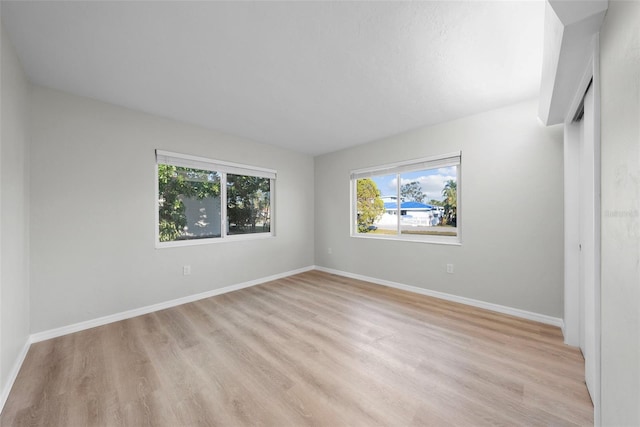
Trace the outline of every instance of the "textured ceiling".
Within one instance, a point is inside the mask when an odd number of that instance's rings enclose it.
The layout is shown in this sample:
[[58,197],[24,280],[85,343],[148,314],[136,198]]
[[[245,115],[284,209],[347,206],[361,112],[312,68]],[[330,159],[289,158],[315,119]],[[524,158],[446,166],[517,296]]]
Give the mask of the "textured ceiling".
[[32,82],[42,85],[136,109],[311,154],[324,153],[535,97],[539,91],[545,6],[543,1],[395,2],[191,2],[2,1],[2,21]]

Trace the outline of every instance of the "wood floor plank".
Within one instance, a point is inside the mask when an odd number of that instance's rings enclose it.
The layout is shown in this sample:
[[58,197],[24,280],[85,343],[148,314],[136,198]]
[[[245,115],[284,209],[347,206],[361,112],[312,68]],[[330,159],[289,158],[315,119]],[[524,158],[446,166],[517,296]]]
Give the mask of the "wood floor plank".
[[584,362],[579,350],[564,345],[558,328],[497,313],[317,271],[309,272],[35,344],[29,351],[0,418],[0,426],[304,426],[541,425],[568,426],[593,424],[593,409],[584,381]]

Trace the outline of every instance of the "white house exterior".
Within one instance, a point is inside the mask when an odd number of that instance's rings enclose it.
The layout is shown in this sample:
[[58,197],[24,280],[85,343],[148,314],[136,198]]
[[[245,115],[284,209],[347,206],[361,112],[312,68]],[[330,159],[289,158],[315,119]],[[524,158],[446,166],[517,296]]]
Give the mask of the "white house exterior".
[[[441,207],[436,206],[413,201],[400,202],[400,221],[402,226],[434,226],[439,225],[442,214]],[[382,199],[384,203],[385,212],[379,220],[374,224],[379,228],[395,228],[397,224],[397,196],[383,196]]]

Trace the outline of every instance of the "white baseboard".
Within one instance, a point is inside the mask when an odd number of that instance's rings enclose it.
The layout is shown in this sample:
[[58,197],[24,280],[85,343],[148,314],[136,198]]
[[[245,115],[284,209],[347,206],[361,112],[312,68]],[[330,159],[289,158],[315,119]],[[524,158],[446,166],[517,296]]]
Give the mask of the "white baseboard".
[[380,285],[399,289],[411,292],[480,308],[529,320],[563,328],[564,324],[562,319],[510,307],[440,292],[400,283],[333,269],[320,266],[315,266],[316,270],[351,278],[365,281]]
[[165,309],[222,294],[253,286],[297,274],[312,270],[315,266],[309,266],[303,268],[253,280],[209,291],[139,308],[102,317],[58,328],[32,334],[30,337],[32,343],[38,342],[107,324],[134,317]]
[[157,311],[206,298],[246,288],[312,270],[316,270],[403,290],[485,309],[547,324],[564,328],[564,323],[562,319],[486,302],[421,288],[409,285],[342,271],[319,266],[310,266],[299,269],[285,272],[205,292],[135,309],[37,333],[30,335],[21,352],[16,360],[0,396],[0,414],[4,406],[31,344],[53,338],[107,324]]
[[5,407],[4,406],[15,381],[21,368],[30,347],[31,341],[27,339],[12,368],[10,372],[6,383],[5,383],[0,396],[0,414]]
[[29,349],[31,344],[99,326],[142,315],[206,298],[253,286],[308,271],[313,270],[314,266],[306,267],[225,287],[168,301],[90,320],[33,334],[29,336],[11,371],[8,379],[1,391],[0,400],[0,413],[1,413]]

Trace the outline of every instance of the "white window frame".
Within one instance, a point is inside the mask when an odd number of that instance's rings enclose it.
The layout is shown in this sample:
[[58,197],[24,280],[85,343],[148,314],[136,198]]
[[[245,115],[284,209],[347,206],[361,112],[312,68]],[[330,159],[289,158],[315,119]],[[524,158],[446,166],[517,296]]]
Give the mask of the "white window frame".
[[[462,151],[446,154],[409,160],[350,171],[350,231],[351,237],[369,239],[398,240],[414,242],[458,245],[462,245],[462,188],[461,184],[462,168]],[[403,173],[431,169],[456,165],[457,200],[456,225],[456,236],[443,236],[408,234],[402,234],[400,224],[401,219],[399,198],[401,184],[399,178],[396,192],[398,197],[397,234],[379,234],[359,233],[357,227],[357,179],[396,174],[399,175]]]
[[[161,150],[155,150],[156,161],[154,165],[155,173],[155,248],[162,248],[201,245],[244,240],[255,240],[275,237],[275,191],[277,174],[276,170],[201,157]],[[179,240],[167,242],[160,242],[159,225],[160,221],[159,214],[159,183],[158,164],[167,164],[175,166],[214,171],[220,173],[220,209],[221,213],[220,224],[220,237],[214,237],[189,240]],[[227,174],[250,176],[270,179],[270,232],[240,234],[228,234],[227,227]]]

